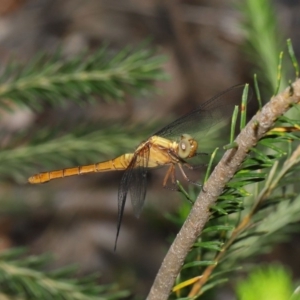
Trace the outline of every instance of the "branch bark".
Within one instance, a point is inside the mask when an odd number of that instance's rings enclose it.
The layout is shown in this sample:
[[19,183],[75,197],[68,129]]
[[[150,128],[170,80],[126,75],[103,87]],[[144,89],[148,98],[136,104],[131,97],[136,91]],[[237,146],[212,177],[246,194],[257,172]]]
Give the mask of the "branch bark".
[[257,143],[273,126],[276,119],[287,111],[291,105],[296,104],[300,102],[300,80],[298,79],[293,83],[292,88],[288,88],[283,92],[273,97],[252,119],[237,137],[235,141],[239,146],[235,149],[228,150],[216,167],[200,193],[189,215],[166,255],[160,268],[147,298],[147,300],[162,300],[167,299],[183,264],[186,256],[196,240],[201,233],[210,216],[209,207],[215,203],[218,197],[222,192],[226,184],[230,181],[252,147],[254,147]]

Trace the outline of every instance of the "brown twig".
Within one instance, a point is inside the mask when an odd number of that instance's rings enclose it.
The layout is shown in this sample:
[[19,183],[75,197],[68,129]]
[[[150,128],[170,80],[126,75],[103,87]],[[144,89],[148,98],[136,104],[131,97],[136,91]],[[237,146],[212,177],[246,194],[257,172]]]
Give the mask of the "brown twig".
[[266,104],[261,111],[257,113],[242,131],[236,139],[235,142],[239,145],[237,149],[231,149],[226,152],[206,183],[199,195],[188,217],[170,248],[160,268],[147,298],[149,300],[162,300],[167,299],[169,295],[186,256],[203,229],[210,216],[209,207],[214,204],[226,185],[233,176],[245,158],[250,149],[255,146],[260,139],[272,128],[276,119],[288,110],[290,106],[300,102],[300,79],[293,84],[293,89],[289,88],[276,96],[272,97],[271,101]]

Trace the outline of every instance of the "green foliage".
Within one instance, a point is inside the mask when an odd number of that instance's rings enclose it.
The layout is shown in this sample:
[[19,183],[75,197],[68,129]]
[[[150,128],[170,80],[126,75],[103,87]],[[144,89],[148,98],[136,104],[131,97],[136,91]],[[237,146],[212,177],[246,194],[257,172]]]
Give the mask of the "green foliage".
[[45,272],[43,269],[50,261],[49,255],[33,256],[29,256],[25,258],[19,258],[20,255],[25,253],[24,249],[19,248],[0,253],[0,278],[1,296],[5,297],[21,299],[45,299],[78,300],[111,300],[120,299],[126,297],[129,293],[125,291],[117,291],[115,286],[101,285],[97,284],[97,280],[99,276],[94,275],[87,277],[75,279],[75,274],[76,268],[70,266],[58,270]]
[[[247,0],[238,2],[238,8],[242,13],[244,18],[243,27],[246,38],[245,52],[247,53],[249,59],[254,66],[255,70],[253,70],[259,74],[260,81],[266,85],[267,89],[275,92],[277,90],[278,80],[278,75],[277,71],[280,52],[283,46],[284,40],[278,28],[276,18],[275,10],[272,1],[268,0]],[[282,82],[282,86],[286,87],[287,81],[284,72],[281,72]]]
[[288,39],[287,42],[287,46],[289,54],[290,57],[293,65],[293,67],[295,71],[295,77],[298,78],[299,78],[299,66],[293,49],[291,39]]
[[290,273],[282,267],[278,265],[271,265],[254,269],[249,275],[247,279],[241,282],[237,285],[237,289],[238,299],[243,300],[254,300],[258,299],[273,300],[286,300],[291,299],[293,292],[293,286]]
[[10,100],[19,105],[25,105],[37,109],[41,108],[43,101],[56,105],[63,102],[68,98],[80,104],[85,99],[93,100],[96,95],[106,99],[122,99],[126,93],[136,94],[137,93],[144,93],[153,88],[152,81],[165,78],[160,68],[161,64],[164,59],[163,57],[153,56],[154,52],[143,48],[135,50],[128,48],[123,50],[118,53],[111,53],[107,47],[102,47],[101,49],[90,55],[83,53],[71,59],[63,59],[58,51],[53,57],[42,53],[25,66],[18,64],[14,62],[10,63],[0,77],[0,106],[10,108]]

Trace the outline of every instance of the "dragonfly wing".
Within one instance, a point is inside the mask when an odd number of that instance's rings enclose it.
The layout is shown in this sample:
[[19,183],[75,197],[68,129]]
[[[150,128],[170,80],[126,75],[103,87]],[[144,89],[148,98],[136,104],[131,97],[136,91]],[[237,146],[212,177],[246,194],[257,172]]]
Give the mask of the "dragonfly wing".
[[117,228],[117,232],[115,242],[114,250],[116,250],[117,241],[119,236],[120,229],[123,217],[124,210],[126,202],[126,200],[130,185],[132,181],[133,175],[133,166],[135,165],[136,157],[134,156],[131,162],[126,170],[123,175],[120,182],[118,192],[118,213]]
[[130,191],[131,199],[132,204],[135,215],[138,217],[142,209],[145,199],[146,194],[147,174],[147,169],[149,154],[149,147],[136,153],[131,162],[126,170],[123,175],[119,186],[118,195],[118,210],[117,233],[115,243],[115,250],[120,230],[128,191]]
[[147,147],[141,151],[140,152],[137,159],[135,167],[132,172],[132,183],[129,188],[130,189],[130,193],[133,210],[136,217],[140,217],[139,216],[141,212],[145,201],[147,184],[147,173],[148,173],[147,169],[149,158],[150,151],[149,147]]
[[[181,135],[185,133],[192,135],[196,139],[198,140],[208,132],[211,127],[231,117],[232,113],[233,113],[234,105],[238,105],[241,100],[243,90],[245,86],[243,85],[238,85],[232,87],[225,91],[217,95],[205,102],[197,109],[183,116],[166,126],[160,130],[154,135],[156,135],[168,138],[176,138]],[[248,99],[250,99],[252,91],[249,89]]]

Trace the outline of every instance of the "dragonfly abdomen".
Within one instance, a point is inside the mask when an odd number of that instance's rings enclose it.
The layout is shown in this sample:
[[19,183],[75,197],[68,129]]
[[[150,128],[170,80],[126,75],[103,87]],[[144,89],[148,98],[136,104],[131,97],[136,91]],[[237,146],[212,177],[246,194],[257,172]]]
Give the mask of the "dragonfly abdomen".
[[44,183],[54,179],[56,179],[71,176],[81,175],[82,174],[96,172],[95,167],[96,164],[92,164],[94,165],[89,165],[71,168],[69,168],[58,170],[47,172],[40,173],[32,176],[28,179],[29,183],[34,184]]
[[134,155],[131,153],[127,154],[125,154],[118,157],[114,159],[98,163],[95,164],[95,171],[93,172],[101,172],[117,170],[125,170],[129,165]]
[[50,181],[54,179],[85,174],[99,172],[103,172],[117,170],[125,170],[131,161],[133,154],[125,154],[115,158],[115,159],[89,165],[75,167],[58,170],[47,172],[40,173],[32,176],[28,179],[29,183],[34,184],[44,183]]

